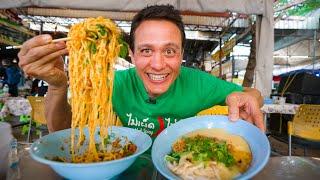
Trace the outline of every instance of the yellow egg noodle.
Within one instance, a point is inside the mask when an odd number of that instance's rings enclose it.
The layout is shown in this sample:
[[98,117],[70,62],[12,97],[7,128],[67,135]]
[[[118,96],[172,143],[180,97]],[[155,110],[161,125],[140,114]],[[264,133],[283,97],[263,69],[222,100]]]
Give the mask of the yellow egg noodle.
[[[111,153],[106,151],[102,152],[96,149],[95,134],[96,127],[100,127],[100,137],[102,149],[105,149],[104,138],[108,137],[108,126],[116,124],[116,118],[112,109],[112,94],[114,74],[114,64],[120,50],[120,45],[118,41],[120,34],[118,27],[110,20],[102,17],[96,18],[89,18],[82,22],[72,26],[68,35],[69,40],[66,45],[69,51],[69,75],[70,83],[72,115],[71,136],[71,146],[72,162],[78,163],[85,162],[95,162],[103,160],[110,160],[117,159],[117,154]],[[89,136],[89,143],[88,147],[84,153],[80,155],[76,153],[81,147],[85,139],[83,130],[88,126]],[[76,137],[75,128],[79,128],[79,133]],[[101,159],[102,155],[103,152],[103,159]]]

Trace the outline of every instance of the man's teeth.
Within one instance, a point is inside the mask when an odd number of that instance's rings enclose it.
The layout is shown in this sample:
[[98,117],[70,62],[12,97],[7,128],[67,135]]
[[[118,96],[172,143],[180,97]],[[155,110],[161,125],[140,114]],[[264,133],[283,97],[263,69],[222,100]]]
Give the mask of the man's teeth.
[[159,81],[164,80],[166,78],[167,74],[158,75],[156,74],[148,74],[150,79],[152,80]]

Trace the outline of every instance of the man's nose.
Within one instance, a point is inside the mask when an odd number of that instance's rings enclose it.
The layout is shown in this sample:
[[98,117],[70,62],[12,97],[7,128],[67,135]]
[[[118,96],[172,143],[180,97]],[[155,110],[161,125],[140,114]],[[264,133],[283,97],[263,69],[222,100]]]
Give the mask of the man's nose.
[[155,69],[156,70],[160,70],[164,68],[165,66],[164,58],[161,53],[155,53],[154,56],[153,56],[150,64],[151,68]]

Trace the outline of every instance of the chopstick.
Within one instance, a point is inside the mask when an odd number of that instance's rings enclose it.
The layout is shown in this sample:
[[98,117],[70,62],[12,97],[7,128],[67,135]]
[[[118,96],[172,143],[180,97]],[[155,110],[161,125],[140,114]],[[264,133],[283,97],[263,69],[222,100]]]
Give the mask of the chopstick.
[[[61,38],[52,40],[51,43],[54,43],[62,41],[67,41],[71,39],[68,37],[64,38]],[[22,48],[22,45],[18,45],[20,46],[12,46],[13,49],[18,49]]]

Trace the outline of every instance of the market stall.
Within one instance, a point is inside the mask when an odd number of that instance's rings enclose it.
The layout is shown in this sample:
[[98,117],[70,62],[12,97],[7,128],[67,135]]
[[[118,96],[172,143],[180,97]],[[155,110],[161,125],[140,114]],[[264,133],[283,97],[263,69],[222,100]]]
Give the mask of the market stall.
[[91,1],[89,4],[85,1],[40,1],[26,1],[6,1],[1,3],[0,8],[33,7],[31,6],[42,7],[40,8],[31,8],[27,9],[29,14],[49,16],[78,17],[85,17],[102,15],[113,19],[124,20],[130,20],[136,12],[147,5],[157,4],[171,4],[186,14],[183,17],[186,24],[208,24],[212,23],[208,17],[211,13],[222,12],[233,12],[251,15],[252,14],[257,15],[257,42],[257,64],[255,72],[255,87],[261,91],[264,96],[269,96],[271,92],[271,88],[273,64],[273,34],[274,30],[272,1],[265,0],[261,1],[249,0],[227,1],[222,0],[208,1],[197,1],[193,0],[187,1],[148,1],[147,3],[144,1]]

